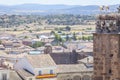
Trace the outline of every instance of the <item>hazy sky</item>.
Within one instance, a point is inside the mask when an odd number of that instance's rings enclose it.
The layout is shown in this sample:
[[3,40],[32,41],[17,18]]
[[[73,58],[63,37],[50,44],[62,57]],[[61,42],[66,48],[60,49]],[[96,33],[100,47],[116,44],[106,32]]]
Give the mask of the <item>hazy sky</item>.
[[24,4],[31,3],[44,4],[61,4],[74,5],[107,5],[116,4],[120,4],[120,0],[0,0],[0,4],[5,5],[11,5]]

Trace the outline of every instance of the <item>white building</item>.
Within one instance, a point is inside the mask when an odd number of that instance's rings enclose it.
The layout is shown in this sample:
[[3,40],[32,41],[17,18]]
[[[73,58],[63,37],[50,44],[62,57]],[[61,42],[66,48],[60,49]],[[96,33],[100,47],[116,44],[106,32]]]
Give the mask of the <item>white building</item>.
[[0,80],[9,80],[9,70],[5,69],[1,67],[0,68]]
[[[55,63],[49,54],[42,54],[38,55],[29,55],[23,58],[16,63],[14,67],[15,69],[16,70],[17,70],[20,75],[26,80],[30,79],[31,80],[39,79],[39,80],[43,79],[41,80],[56,80],[56,64]],[[23,71],[25,71],[29,74],[24,75],[20,73],[26,73],[24,72],[20,72]],[[25,77],[26,76],[28,77]]]

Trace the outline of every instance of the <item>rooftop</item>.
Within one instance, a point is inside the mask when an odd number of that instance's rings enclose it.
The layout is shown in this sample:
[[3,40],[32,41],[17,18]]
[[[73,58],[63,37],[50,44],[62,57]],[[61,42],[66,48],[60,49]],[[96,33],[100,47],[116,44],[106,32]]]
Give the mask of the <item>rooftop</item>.
[[93,71],[93,68],[88,68],[83,64],[72,64],[68,65],[57,65],[57,73],[64,73],[77,72],[82,72]]
[[20,76],[23,77],[33,77],[34,75],[30,73],[25,70],[19,70],[17,71]]
[[57,65],[55,63],[49,54],[41,54],[39,55],[27,55],[26,57],[27,59],[34,68],[39,68],[52,67]]
[[93,57],[91,56],[89,56],[85,58],[77,61],[80,61],[78,62],[87,63],[93,63]]

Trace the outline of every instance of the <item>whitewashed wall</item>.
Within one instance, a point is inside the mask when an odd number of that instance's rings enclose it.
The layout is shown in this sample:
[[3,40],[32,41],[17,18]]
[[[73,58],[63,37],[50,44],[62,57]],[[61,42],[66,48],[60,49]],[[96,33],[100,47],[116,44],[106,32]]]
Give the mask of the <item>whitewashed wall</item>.
[[0,70],[0,80],[2,80],[2,74],[7,74],[7,80],[9,80],[10,76],[9,75],[9,70]]

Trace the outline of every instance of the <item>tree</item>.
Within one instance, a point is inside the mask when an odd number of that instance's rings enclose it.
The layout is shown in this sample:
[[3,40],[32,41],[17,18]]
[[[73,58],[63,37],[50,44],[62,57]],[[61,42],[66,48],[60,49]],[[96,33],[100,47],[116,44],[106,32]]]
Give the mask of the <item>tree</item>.
[[36,38],[39,39],[39,37],[40,36],[36,35]]
[[29,30],[30,33],[32,33],[32,30]]
[[67,25],[65,29],[68,31],[70,31],[72,29],[68,26]]
[[62,33],[63,32],[59,30],[58,33]]
[[62,42],[62,39],[60,35],[56,33],[55,34],[55,40],[57,41],[57,45],[60,43],[58,42]]
[[55,30],[58,31],[59,31],[59,28],[56,27]]
[[66,37],[66,41],[70,40],[69,39],[69,35],[67,33]]
[[57,41],[57,45],[59,43],[59,39],[60,37],[56,32],[55,34],[55,40]]
[[45,45],[43,42],[39,41],[36,42],[32,45],[30,46],[34,48],[40,47]]
[[26,28],[31,28],[28,26],[26,26]]
[[23,37],[26,39],[29,37],[27,36]]
[[17,29],[14,29],[14,31],[17,31]]
[[86,37],[82,36],[82,40],[85,40],[85,38]]
[[82,36],[82,40],[91,40],[91,37],[89,36]]
[[88,42],[89,41],[91,40],[89,35],[87,38]]
[[88,40],[93,40],[93,36],[88,36]]
[[51,31],[50,33],[51,35],[55,35],[55,31]]
[[88,30],[92,30],[92,28],[85,28]]
[[73,34],[73,40],[77,40],[75,32]]
[[60,42],[64,41],[63,40],[60,36],[59,41]]
[[78,36],[78,40],[81,40],[83,38],[79,37]]
[[59,40],[60,36],[60,34],[59,36],[56,32],[55,35],[55,40]]
[[0,44],[2,44],[2,41],[0,39]]

